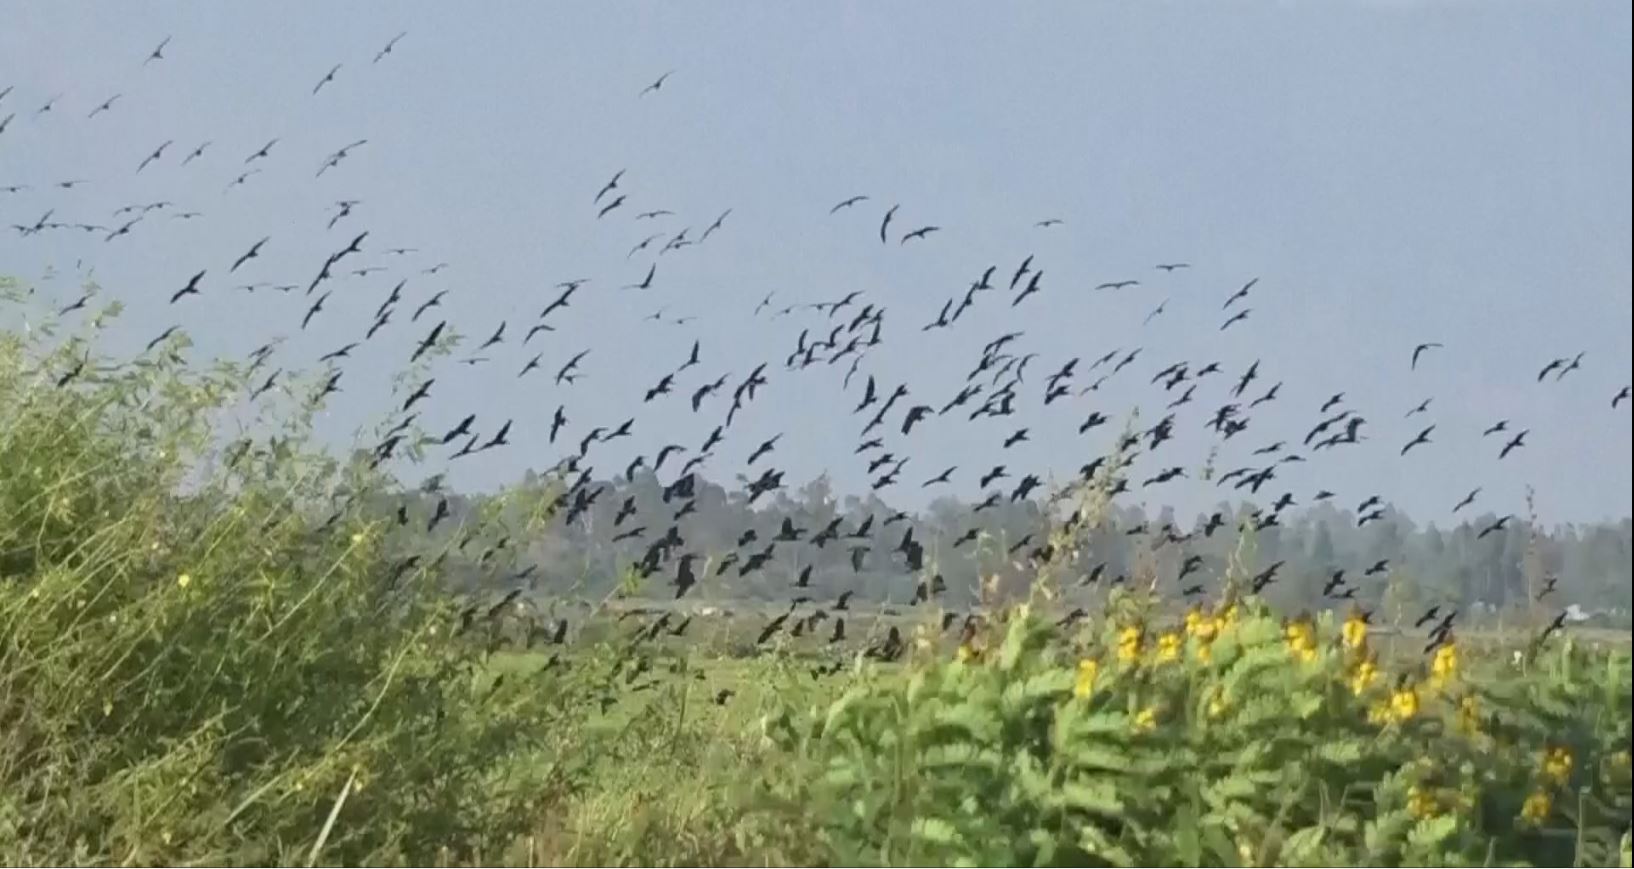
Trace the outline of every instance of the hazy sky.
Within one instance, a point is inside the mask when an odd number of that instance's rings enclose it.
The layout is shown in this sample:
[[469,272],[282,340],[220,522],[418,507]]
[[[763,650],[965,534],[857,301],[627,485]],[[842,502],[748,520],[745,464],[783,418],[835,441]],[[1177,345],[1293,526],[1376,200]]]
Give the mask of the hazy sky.
[[[724,480],[762,439],[786,431],[772,461],[794,486],[827,468],[845,492],[866,487],[864,463],[852,453],[865,417],[839,386],[849,362],[784,371],[782,364],[802,327],[827,333],[825,314],[802,311],[775,320],[751,311],[768,291],[776,306],[837,299],[854,289],[885,311],[884,344],[868,354],[882,389],[909,382],[883,432],[892,451],[914,456],[887,495],[911,506],[937,491],[978,497],[975,476],[996,465],[1069,475],[1114,441],[1120,419],[1137,404],[1147,426],[1167,412],[1151,377],[1171,362],[1223,367],[1178,411],[1176,440],[1141,459],[1138,478],[1184,464],[1192,478],[1143,489],[1132,498],[1191,512],[1229,494],[1195,478],[1215,435],[1202,424],[1257,357],[1262,375],[1244,399],[1281,380],[1280,395],[1222,448],[1223,467],[1248,464],[1254,449],[1307,431],[1334,391],[1364,414],[1365,443],[1285,466],[1261,493],[1265,502],[1290,489],[1302,505],[1320,486],[1350,506],[1379,491],[1420,520],[1444,521],[1459,497],[1481,485],[1483,510],[1523,512],[1526,486],[1547,520],[1581,521],[1631,512],[1630,406],[1609,407],[1631,374],[1631,64],[1629,4],[1620,2],[10,4],[0,25],[0,270],[35,285],[40,308],[78,297],[85,270],[128,308],[106,349],[129,353],[170,324],[182,324],[200,360],[289,336],[272,365],[293,367],[360,338],[393,285],[405,277],[404,301],[386,328],[350,359],[324,430],[338,440],[378,416],[416,339],[445,315],[467,339],[458,358],[507,320],[507,341],[476,367],[440,364],[425,427],[440,432],[469,411],[485,436],[514,416],[513,445],[455,462],[454,483],[492,488],[573,448],[589,428],[637,416],[634,437],[596,448],[590,459],[602,475],[669,441],[695,448],[722,418],[730,396],[692,414],[686,398],[702,382],[770,360],[767,384],[706,468]],[[1034,352],[1015,416],[972,422],[952,412],[899,436],[901,410],[956,393],[985,342],[1019,328],[1018,352]],[[338,275],[325,310],[301,330],[302,292],[235,291],[237,283],[307,283],[330,253],[367,228],[363,252],[343,264],[390,267],[363,277]],[[1030,253],[1043,291],[1012,307],[1010,292],[988,292],[953,328],[922,333],[936,311],[992,264],[1006,277]],[[1145,350],[1099,390],[1042,407],[1043,378],[1079,355],[1076,388],[1092,360],[1115,348]],[[9,226],[53,219],[115,226],[122,204],[170,200],[121,238],[63,230],[23,236]],[[625,253],[649,232],[692,232],[732,209],[708,242],[659,255]],[[567,278],[593,280],[549,320],[559,331],[517,343]],[[695,336],[703,362],[679,378],[675,394],[642,405],[642,393],[684,359]],[[1533,432],[1504,462],[1481,431],[1501,417]],[[1219,332],[1225,298],[1250,278],[1252,316]],[[595,192],[621,168],[623,208],[596,219]],[[1587,351],[1564,381],[1535,382],[1546,361]],[[583,380],[557,387],[551,375],[581,349]],[[192,273],[207,269],[202,296],[166,304]],[[558,403],[572,421],[556,447],[544,439]],[[955,463],[953,490],[919,490],[920,482]],[[320,178],[322,158],[345,143],[368,140]],[[450,289],[444,309],[406,321],[434,291]],[[1081,437],[1075,432],[1090,409],[1116,422]],[[1423,425],[1437,424],[1431,445],[1397,456]],[[1415,373],[1407,369],[1417,342],[1442,341]],[[360,199],[352,214],[326,230],[336,199]],[[900,202],[892,239],[876,237],[884,209]],[[226,273],[255,240],[270,236],[260,257]],[[899,232],[931,223],[943,229],[899,245]],[[622,291],[658,262],[652,289]],[[1132,289],[1095,292],[1098,282],[1138,278]],[[831,207],[857,193],[873,198],[835,216]],[[543,370],[518,379],[524,361],[543,351]],[[1195,267],[1169,276],[1153,264],[1177,259]],[[645,321],[660,306],[687,325]],[[674,71],[658,93],[636,94],[663,72]],[[145,155],[172,139],[161,158],[137,173]],[[407,31],[388,57],[371,61],[393,35]],[[1018,426],[1032,441],[999,449]]]

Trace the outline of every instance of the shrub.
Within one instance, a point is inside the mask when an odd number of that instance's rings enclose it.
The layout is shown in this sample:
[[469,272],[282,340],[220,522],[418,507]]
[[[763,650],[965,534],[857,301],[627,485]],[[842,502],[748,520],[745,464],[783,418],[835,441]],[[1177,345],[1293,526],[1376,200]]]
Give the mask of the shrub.
[[1506,672],[1496,666],[1465,674],[1447,652],[1439,663],[1388,674],[1369,650],[1362,630],[1300,620],[1284,623],[1243,603],[1168,626],[1110,623],[1088,638],[1064,637],[1026,606],[1009,618],[990,649],[969,641],[953,656],[918,661],[907,673],[862,682],[830,705],[803,714],[787,708],[767,720],[766,733],[818,770],[804,780],[772,777],[767,788],[784,805],[802,805],[838,861],[884,865],[1486,865],[1494,862],[1611,865],[1628,849],[1630,673],[1628,654],[1592,654],[1564,645]]

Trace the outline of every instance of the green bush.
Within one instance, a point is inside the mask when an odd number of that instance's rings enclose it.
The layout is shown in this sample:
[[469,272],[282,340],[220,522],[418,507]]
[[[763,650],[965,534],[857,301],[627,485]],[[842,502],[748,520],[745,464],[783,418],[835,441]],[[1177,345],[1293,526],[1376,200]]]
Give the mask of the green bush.
[[859,684],[830,705],[803,714],[787,709],[767,720],[767,734],[818,770],[811,778],[771,778],[770,793],[815,820],[836,860],[873,865],[1481,865],[1500,863],[1625,865],[1629,816],[1630,668],[1628,654],[1591,654],[1568,646],[1543,653],[1523,669],[1493,667],[1463,673],[1454,645],[1433,664],[1391,676],[1381,669],[1356,623],[1335,637],[1327,624],[1288,623],[1232,605],[1218,615],[1197,611],[1171,630],[1110,625],[1091,638],[1059,638],[1048,621],[1021,607],[987,650],[976,637],[951,661],[933,655],[904,673]]
[[301,450],[298,435],[249,451],[235,467],[210,470],[211,422],[236,401],[246,377],[230,368],[196,375],[159,356],[112,371],[88,365],[80,381],[58,388],[54,381],[86,352],[75,342],[32,361],[22,339],[0,334],[0,861],[8,864],[200,861],[286,863],[308,860],[429,862],[440,854],[496,853],[530,828],[545,802],[574,774],[560,763],[581,688],[554,671],[515,674],[496,692],[470,647],[451,636],[454,620],[427,553],[414,568],[389,551],[381,522],[345,505],[330,523],[333,482],[364,493],[384,485],[364,465],[346,466]]

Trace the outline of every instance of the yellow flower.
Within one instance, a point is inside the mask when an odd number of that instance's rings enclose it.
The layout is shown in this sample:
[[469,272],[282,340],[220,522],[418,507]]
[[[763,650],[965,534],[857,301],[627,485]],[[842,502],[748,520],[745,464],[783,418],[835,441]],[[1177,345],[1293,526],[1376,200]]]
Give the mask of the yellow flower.
[[1573,763],[1573,756],[1568,748],[1556,746],[1545,751],[1542,764],[1544,776],[1556,784],[1564,784],[1571,774]]
[[1121,629],[1118,641],[1117,657],[1120,662],[1129,663],[1138,659],[1141,649],[1141,632],[1139,628],[1131,626]]
[[1367,720],[1369,724],[1380,725],[1384,725],[1389,723],[1391,719],[1391,709],[1389,704],[1382,700],[1371,705],[1368,711]]
[[1438,647],[1431,665],[1432,682],[1438,687],[1455,676],[1458,668],[1458,658],[1456,646],[1450,642]]
[[956,660],[960,663],[969,663],[977,657],[976,651],[967,643],[961,643],[956,650]]
[[363,540],[364,535],[360,532],[356,533],[353,533],[350,538],[350,542],[354,545],[360,544]]
[[1074,689],[1074,695],[1079,698],[1087,698],[1093,693],[1095,681],[1098,675],[1099,665],[1095,659],[1085,659],[1079,661]]
[[1352,692],[1357,696],[1361,696],[1376,681],[1378,674],[1377,666],[1372,658],[1361,660],[1349,681]]
[[1201,663],[1206,664],[1210,663],[1212,659],[1212,647],[1211,643],[1200,640],[1195,647],[1197,660]]
[[1285,642],[1291,654],[1300,661],[1308,663],[1316,657],[1316,643],[1314,627],[1308,620],[1303,619],[1290,622],[1285,626]]
[[1229,628],[1233,627],[1238,623],[1239,613],[1239,608],[1237,604],[1233,603],[1226,608],[1221,615],[1222,628]]
[[1137,733],[1146,733],[1156,728],[1156,707],[1148,706],[1138,712],[1133,723],[1133,730]]
[[1390,715],[1393,720],[1399,722],[1408,720],[1417,714],[1419,707],[1419,698],[1416,688],[1410,685],[1405,685],[1395,690],[1390,699]]
[[1552,806],[1552,801],[1549,794],[1541,790],[1535,790],[1527,797],[1522,806],[1521,815],[1522,819],[1530,824],[1537,825],[1547,818]]
[[1352,613],[1345,621],[1342,626],[1342,639],[1344,647],[1348,649],[1356,649],[1365,645],[1368,631],[1368,627],[1361,615]]
[[1184,621],[1185,631],[1188,635],[1194,635],[1204,618],[1199,608],[1194,606],[1186,612]]
[[1217,685],[1213,690],[1206,708],[1207,716],[1211,719],[1216,719],[1222,716],[1230,707],[1224,691]]
[[1161,635],[1159,639],[1157,654],[1157,662],[1162,663],[1172,662],[1179,659],[1182,646],[1182,636],[1176,632],[1168,632]]
[[1415,818],[1422,819],[1434,817],[1440,813],[1438,802],[1433,794],[1413,784],[1409,789],[1408,796],[1408,810]]
[[178,576],[176,581],[178,586],[185,589],[191,583],[192,579],[190,575],[186,573],[183,573]]

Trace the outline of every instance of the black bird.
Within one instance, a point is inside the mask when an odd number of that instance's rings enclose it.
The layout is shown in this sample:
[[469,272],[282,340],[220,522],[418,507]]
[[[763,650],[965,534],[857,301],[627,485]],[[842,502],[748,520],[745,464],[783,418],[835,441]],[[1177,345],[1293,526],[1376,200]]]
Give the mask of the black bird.
[[244,263],[251,259],[258,257],[261,249],[270,239],[270,237],[264,237],[253,244],[251,248],[237,259],[229,270],[229,274],[233,272]]
[[1401,449],[1400,454],[1404,456],[1409,450],[1418,445],[1431,443],[1430,435],[1437,426],[1431,425],[1422,430],[1414,439],[1409,442]]
[[172,144],[174,140],[167,140],[161,144],[151,153],[141,161],[136,171],[139,173],[149,164],[161,158],[163,151]]
[[336,74],[342,65],[336,64],[321,78],[313,89],[312,94],[315,96],[324,85],[333,81]]
[[416,361],[425,353],[430,351],[437,343],[447,325],[447,320],[439,322],[426,337],[419,342],[410,359],[411,364]]
[[1560,370],[1556,377],[1557,382],[1565,377],[1565,375],[1581,367],[1581,361],[1585,353],[1579,352]]
[[306,313],[302,321],[301,329],[304,330],[315,315],[323,309],[323,304],[331,294],[331,291],[327,291],[320,296]]
[[244,162],[248,164],[256,160],[268,157],[271,149],[280,140],[274,137],[263,146],[248,157]]
[[1031,295],[1039,292],[1041,288],[1040,281],[1043,272],[1041,270],[1033,273],[1027,284],[1022,291],[1011,302],[1012,307],[1018,306],[1022,300]]
[[1631,398],[1631,386],[1625,384],[1616,394],[1613,398],[1611,404],[1612,409],[1616,409],[1621,402]]
[[1459,501],[1457,505],[1453,508],[1453,512],[1455,513],[1472,504],[1483,488],[1477,487],[1469,492],[1464,498]]
[[882,244],[887,242],[887,229],[900,205],[898,204],[892,206],[885,214],[879,229],[879,236]]
[[1219,331],[1224,331],[1232,325],[1238,322],[1246,320],[1254,309],[1246,308],[1227,319],[1219,328]]
[[620,181],[626,170],[621,169],[614,174],[610,179],[598,192],[593,200],[593,204],[599,203],[603,196],[617,188]]
[[1415,370],[1421,355],[1428,350],[1442,348],[1443,344],[1432,342],[1418,344],[1414,349],[1411,358],[1410,370]]
[[934,232],[939,231],[942,227],[931,225],[927,225],[904,234],[901,238],[899,244],[905,244],[908,240],[918,239],[922,239]]
[[1494,424],[1483,431],[1483,438],[1492,434],[1506,431],[1510,420],[1504,419]]
[[1489,535],[1504,529],[1509,521],[1514,517],[1506,515],[1485,528],[1477,535],[1477,539],[1482,539]]
[[950,481],[951,474],[957,469],[957,465],[948,468],[936,476],[929,479],[922,484],[922,488],[941,483],[946,483]]
[[1563,628],[1567,615],[1567,611],[1561,611],[1544,629],[1540,634],[1538,638],[1538,643],[1542,643],[1545,640],[1553,633]]
[[580,352],[570,359],[568,363],[559,370],[555,377],[555,382],[559,385],[565,381],[571,383],[573,379],[572,374],[576,369],[579,363],[591,350],[587,349]]
[[649,271],[641,282],[624,286],[623,289],[649,289],[652,285],[656,270],[656,264],[649,266]]
[[377,53],[371,63],[377,63],[386,56],[390,54],[395,45],[406,36],[406,30],[391,38]]
[[928,405],[917,405],[910,408],[905,416],[901,431],[903,435],[909,434],[913,425],[922,420],[935,409]]
[[750,455],[746,463],[748,465],[753,465],[759,458],[772,452],[776,444],[783,435],[781,433],[760,444]]
[[661,75],[654,81],[641,90],[638,94],[638,98],[644,96],[650,92],[655,92],[659,91],[666,80],[673,74],[674,70],[670,70]]
[[450,511],[447,498],[440,498],[435,508],[433,515],[428,522],[426,529],[428,533],[432,530],[443,520],[450,516]]
[[680,558],[677,567],[677,572],[675,581],[676,589],[675,599],[678,599],[698,582],[693,570],[693,563],[696,556],[691,553],[684,553]]
[[203,269],[190,278],[184,287],[180,289],[170,297],[170,303],[174,304],[178,300],[187,295],[200,295],[199,284],[206,273]]
[[348,358],[351,351],[360,346],[358,342],[353,342],[347,344],[336,350],[326,353],[319,357],[319,363],[342,358]]
[[1257,283],[1260,278],[1256,277],[1247,282],[1246,284],[1228,298],[1222,307],[1222,311],[1228,308],[1235,302],[1247,296],[1249,292]]
[[164,48],[168,45],[172,37],[167,35],[153,50],[143,63],[144,68],[151,61],[164,59],[163,52]]
[[847,208],[869,199],[868,195],[855,195],[844,200],[832,207],[829,213],[832,214],[836,213],[840,210]]
[[1524,429],[1515,435],[1501,450],[1499,456],[1500,460],[1504,458],[1515,449],[1525,445],[1524,440],[1530,429]]

